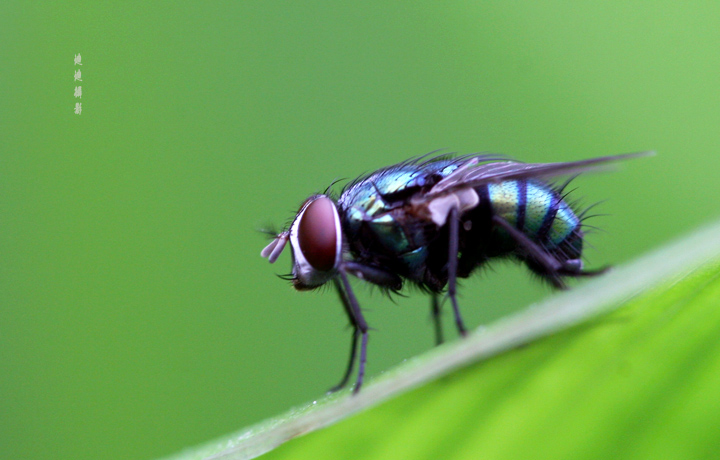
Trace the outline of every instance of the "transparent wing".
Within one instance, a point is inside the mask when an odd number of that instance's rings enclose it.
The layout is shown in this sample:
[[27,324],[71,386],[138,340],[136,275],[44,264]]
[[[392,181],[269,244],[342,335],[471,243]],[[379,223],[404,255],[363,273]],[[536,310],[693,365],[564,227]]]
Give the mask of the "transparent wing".
[[601,157],[571,162],[549,163],[536,163],[498,162],[482,164],[478,164],[478,160],[484,161],[478,157],[471,159],[447,177],[436,184],[425,196],[428,201],[443,195],[450,194],[458,190],[490,183],[516,179],[537,178],[565,175],[570,175],[600,168],[607,163],[638,157],[653,155],[653,151],[647,151]]

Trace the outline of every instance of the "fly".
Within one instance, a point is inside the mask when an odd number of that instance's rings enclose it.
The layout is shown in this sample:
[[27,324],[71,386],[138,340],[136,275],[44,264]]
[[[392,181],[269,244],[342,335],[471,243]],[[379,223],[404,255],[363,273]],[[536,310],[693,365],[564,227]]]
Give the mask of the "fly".
[[406,161],[358,178],[345,187],[337,199],[327,192],[310,196],[302,205],[288,229],[276,235],[260,254],[274,264],[289,241],[292,252],[292,284],[298,290],[312,290],[332,281],[353,328],[350,357],[343,379],[331,391],[344,387],[352,376],[359,346],[359,364],[354,393],[358,392],[363,384],[369,328],[349,282],[348,274],[392,292],[399,292],[406,281],[416,284],[431,295],[431,307],[438,343],[442,341],[438,295],[445,293],[450,300],[459,334],[467,335],[456,297],[457,278],[466,278],[479,267],[498,258],[515,258],[556,288],[566,288],[565,279],[598,275],[606,270],[585,270],[581,259],[583,243],[582,218],[566,200],[563,190],[546,182],[549,177],[573,175],[600,167],[607,163],[647,155],[653,152],[639,152],[570,162],[531,164],[505,160],[501,157],[480,155],[422,157]]

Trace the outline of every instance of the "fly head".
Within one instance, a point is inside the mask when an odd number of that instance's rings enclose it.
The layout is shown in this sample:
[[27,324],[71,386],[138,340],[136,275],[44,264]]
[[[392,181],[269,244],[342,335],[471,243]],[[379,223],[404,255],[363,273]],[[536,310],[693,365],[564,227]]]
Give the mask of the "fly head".
[[269,245],[260,253],[273,264],[289,240],[292,252],[292,278],[293,286],[299,290],[309,290],[323,285],[335,276],[342,260],[342,230],[339,215],[335,203],[328,197],[324,195],[315,195],[305,201],[298,212],[289,229],[277,235]]

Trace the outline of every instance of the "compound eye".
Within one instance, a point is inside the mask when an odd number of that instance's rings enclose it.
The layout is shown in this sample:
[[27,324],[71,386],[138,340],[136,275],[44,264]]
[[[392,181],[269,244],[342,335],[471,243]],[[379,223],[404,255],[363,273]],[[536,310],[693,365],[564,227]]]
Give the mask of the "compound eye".
[[309,204],[302,215],[298,229],[298,242],[303,255],[309,264],[315,269],[321,271],[328,271],[334,268],[337,253],[338,237],[335,205],[328,197],[320,197]]

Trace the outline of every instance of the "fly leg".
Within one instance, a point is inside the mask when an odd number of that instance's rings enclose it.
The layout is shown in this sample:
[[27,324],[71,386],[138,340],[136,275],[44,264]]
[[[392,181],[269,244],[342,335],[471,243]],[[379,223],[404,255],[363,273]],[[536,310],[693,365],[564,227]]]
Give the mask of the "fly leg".
[[335,277],[334,282],[337,291],[352,327],[353,331],[351,342],[350,356],[346,370],[340,382],[336,385],[328,390],[328,393],[333,393],[345,387],[352,373],[356,357],[358,340],[360,336],[360,332],[353,312],[346,295],[339,280]]
[[343,265],[343,270],[363,280],[390,290],[397,293],[402,287],[402,280],[398,275],[374,266],[362,264],[357,262],[349,261],[345,261]]
[[593,270],[587,270],[575,271],[567,273],[563,273],[569,276],[582,277],[584,276],[587,277],[595,276],[603,274],[609,271],[611,268],[610,266],[606,266],[601,268]]
[[547,275],[547,279],[557,288],[564,289],[567,287],[560,277],[560,275],[566,274],[566,267],[554,257],[546,251],[539,245],[531,240],[523,233],[517,229],[500,216],[494,215],[492,218],[493,223],[505,229],[510,235],[532,258],[536,262],[541,266]]
[[457,273],[459,250],[459,212],[457,207],[453,207],[448,214],[449,232],[449,243],[448,266],[447,270],[448,274],[448,295],[452,303],[457,329],[462,336],[466,336],[467,332],[462,319],[456,297],[457,279]]
[[357,393],[362,385],[365,370],[368,327],[348,280],[347,272],[359,278],[395,292],[402,288],[402,281],[399,276],[376,267],[346,260],[339,271],[339,278],[334,278],[334,283],[353,329],[353,334],[351,344],[350,359],[345,373],[339,384],[329,390],[329,392],[334,392],[344,387],[348,382],[354,368],[354,364],[357,356],[358,340],[361,339],[359,370],[354,393]]
[[[344,268],[340,267],[339,274],[347,300],[349,315],[355,326],[355,331],[353,337],[353,343],[356,344],[358,334],[361,338],[361,342],[358,374],[353,393],[357,394],[362,386],[365,370],[368,335],[368,326],[363,316],[357,300],[353,292],[346,274]],[[354,361],[355,349],[356,345],[353,345],[352,359],[350,367]]]
[[431,293],[431,311],[432,319],[434,324],[436,341],[436,345],[439,345],[443,343],[443,336],[441,316],[441,306],[436,293]]

